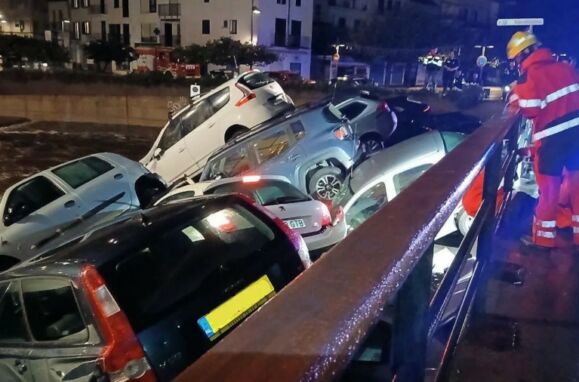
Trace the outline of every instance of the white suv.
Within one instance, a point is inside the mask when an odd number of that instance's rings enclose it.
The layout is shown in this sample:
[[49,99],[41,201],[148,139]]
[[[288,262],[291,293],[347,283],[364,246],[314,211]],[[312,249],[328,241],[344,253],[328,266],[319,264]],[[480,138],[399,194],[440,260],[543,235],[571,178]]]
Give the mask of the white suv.
[[258,71],[249,71],[223,84],[180,111],[166,124],[149,152],[141,161],[149,170],[158,174],[170,183],[185,175],[194,176],[201,171],[209,155],[228,141],[259,124],[293,108],[293,102],[279,84],[265,74]]

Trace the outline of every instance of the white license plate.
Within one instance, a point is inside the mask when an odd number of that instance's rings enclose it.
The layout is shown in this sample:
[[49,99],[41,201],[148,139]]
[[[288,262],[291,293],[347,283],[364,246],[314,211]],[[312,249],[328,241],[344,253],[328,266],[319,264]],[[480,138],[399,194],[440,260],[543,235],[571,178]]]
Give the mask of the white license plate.
[[292,219],[290,220],[285,220],[284,222],[292,229],[296,229],[305,228],[306,226],[306,225],[303,219]]

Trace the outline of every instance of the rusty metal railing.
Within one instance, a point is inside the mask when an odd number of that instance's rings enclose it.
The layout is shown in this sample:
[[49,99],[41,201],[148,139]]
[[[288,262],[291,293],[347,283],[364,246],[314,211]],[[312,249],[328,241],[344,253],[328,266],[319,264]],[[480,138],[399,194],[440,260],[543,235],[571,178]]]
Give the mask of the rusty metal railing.
[[[505,178],[505,188],[510,189],[514,172],[515,139],[518,133],[518,117],[498,117],[489,121],[392,201],[362,225],[268,303],[181,374],[175,381],[218,381],[222,382],[257,381],[293,382],[298,381],[326,381],[339,379],[362,342],[381,316],[386,305],[394,301],[394,320],[390,369],[383,380],[410,381],[424,381],[426,346],[429,330],[437,325],[437,318],[457,274],[458,265],[467,255],[478,237],[477,263],[474,280],[478,277],[488,258],[495,223],[496,195],[501,178]],[[450,269],[434,297],[430,300],[432,249],[435,236],[453,212],[464,192],[484,167],[485,169],[484,201],[470,233],[466,237]],[[438,380],[444,379],[459,333],[472,301],[476,285],[471,283],[459,311],[439,368]],[[509,154],[503,161],[501,155],[505,138],[510,138],[506,147]]]

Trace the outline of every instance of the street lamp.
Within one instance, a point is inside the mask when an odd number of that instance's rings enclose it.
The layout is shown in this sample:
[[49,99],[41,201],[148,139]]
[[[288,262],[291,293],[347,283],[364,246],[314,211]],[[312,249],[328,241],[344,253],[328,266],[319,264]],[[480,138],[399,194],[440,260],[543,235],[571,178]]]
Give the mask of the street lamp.
[[252,45],[255,45],[254,38],[254,16],[257,15],[261,14],[261,11],[257,5],[255,5],[255,0],[251,0],[251,13],[250,17],[251,19],[250,21],[251,37],[250,41]]

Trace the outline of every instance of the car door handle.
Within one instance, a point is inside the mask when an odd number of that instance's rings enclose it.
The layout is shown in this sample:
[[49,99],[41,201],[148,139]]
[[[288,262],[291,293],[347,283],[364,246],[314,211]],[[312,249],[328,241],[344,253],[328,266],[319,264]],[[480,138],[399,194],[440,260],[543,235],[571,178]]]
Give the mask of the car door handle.
[[69,200],[71,201],[67,201],[64,205],[65,208],[70,208],[74,206],[75,206],[75,201],[73,200]]
[[119,173],[114,175],[114,179],[117,180],[123,179],[124,175],[123,177],[123,174]]
[[288,160],[293,161],[295,161],[301,157],[301,155],[299,154],[293,154],[289,156],[288,155]]
[[23,362],[20,360],[15,360],[14,364],[19,374],[24,374],[27,370],[27,365]]

